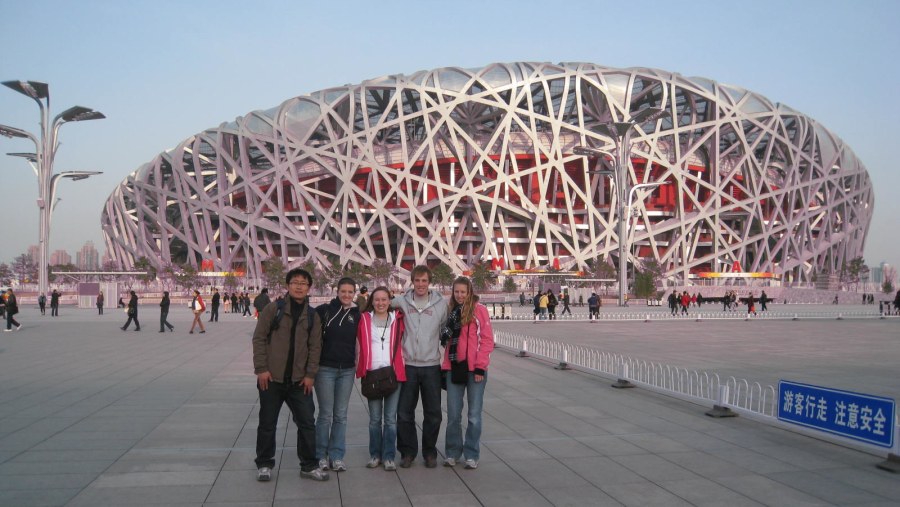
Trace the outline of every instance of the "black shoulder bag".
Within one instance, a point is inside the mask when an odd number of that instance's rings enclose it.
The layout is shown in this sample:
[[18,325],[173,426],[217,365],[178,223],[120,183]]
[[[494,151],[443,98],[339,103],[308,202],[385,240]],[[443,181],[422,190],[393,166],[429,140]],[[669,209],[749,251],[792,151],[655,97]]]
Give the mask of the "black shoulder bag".
[[[395,345],[391,352],[389,365],[378,369],[368,371],[361,381],[361,393],[368,399],[372,400],[384,398],[392,394],[399,386],[396,374],[393,367],[393,357],[397,354],[400,343],[400,337],[397,337]],[[389,318],[388,328],[391,328],[391,323]]]

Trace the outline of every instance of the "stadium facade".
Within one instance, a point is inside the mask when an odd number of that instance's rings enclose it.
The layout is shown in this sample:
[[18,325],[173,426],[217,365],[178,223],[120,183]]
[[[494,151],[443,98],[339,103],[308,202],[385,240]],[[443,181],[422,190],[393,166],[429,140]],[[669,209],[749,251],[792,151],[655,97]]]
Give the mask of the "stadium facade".
[[612,140],[596,132],[599,125],[626,121],[645,108],[663,108],[664,116],[638,125],[631,138],[630,183],[670,182],[638,195],[630,216],[628,263],[657,259],[667,276],[683,281],[701,272],[727,272],[737,263],[747,272],[769,272],[794,281],[809,281],[816,273],[833,272],[862,253],[874,205],[873,187],[863,164],[839,138],[816,121],[784,105],[738,87],[649,68],[610,68],[588,63],[508,63],[473,69],[450,68],[387,76],[293,98],[272,109],[258,111],[190,137],[133,172],[112,192],[101,215],[107,248],[125,268],[144,255],[162,267],[178,263],[216,271],[242,271],[252,278],[261,277],[260,262],[275,256],[291,267],[311,259],[319,263],[385,260],[405,272],[417,263],[447,263],[458,273],[486,260],[498,269],[529,270],[550,266],[580,271],[593,259],[618,262],[617,199],[613,180],[595,171],[614,168],[613,156],[585,157],[572,153],[577,145],[607,149]]

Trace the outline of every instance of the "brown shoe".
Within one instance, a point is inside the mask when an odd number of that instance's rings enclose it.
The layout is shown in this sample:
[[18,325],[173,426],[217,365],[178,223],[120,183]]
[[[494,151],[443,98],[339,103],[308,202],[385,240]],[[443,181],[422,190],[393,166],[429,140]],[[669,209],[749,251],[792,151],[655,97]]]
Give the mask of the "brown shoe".
[[436,468],[437,464],[437,460],[435,456],[426,456],[424,459],[426,468]]
[[403,468],[409,468],[412,466],[414,459],[412,456],[403,456],[400,463],[400,467]]

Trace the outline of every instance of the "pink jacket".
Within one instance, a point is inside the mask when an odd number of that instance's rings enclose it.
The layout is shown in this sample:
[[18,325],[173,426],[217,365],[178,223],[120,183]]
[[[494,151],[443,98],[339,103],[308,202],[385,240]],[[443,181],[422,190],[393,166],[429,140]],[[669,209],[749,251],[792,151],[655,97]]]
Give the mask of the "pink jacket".
[[[484,305],[476,303],[474,311],[474,320],[461,328],[457,350],[457,357],[467,359],[469,371],[478,373],[487,371],[490,361],[490,355],[494,348],[494,338],[488,310]],[[444,349],[444,358],[441,366],[442,370],[450,370],[449,347]]]
[[[372,356],[371,351],[372,338],[371,334],[372,320],[372,312],[362,312],[360,318],[357,334],[358,352],[356,378],[362,378],[371,367]],[[403,313],[395,309],[390,331],[390,347],[392,358],[392,364],[398,381],[402,382],[406,381],[405,368],[402,349],[402,345],[397,342],[402,339],[405,327]]]

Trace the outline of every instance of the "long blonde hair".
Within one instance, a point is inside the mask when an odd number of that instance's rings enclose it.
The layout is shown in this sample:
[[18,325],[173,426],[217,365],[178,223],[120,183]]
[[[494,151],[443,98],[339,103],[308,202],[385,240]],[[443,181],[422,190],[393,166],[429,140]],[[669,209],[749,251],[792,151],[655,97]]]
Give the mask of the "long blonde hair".
[[460,314],[461,316],[461,323],[465,325],[473,321],[475,304],[478,302],[479,298],[474,292],[474,288],[470,279],[461,275],[453,281],[452,287],[459,285],[465,285],[468,290],[466,299],[461,305],[456,300],[455,296],[451,294],[450,306],[449,307],[450,311],[455,310],[458,306],[462,306]]

